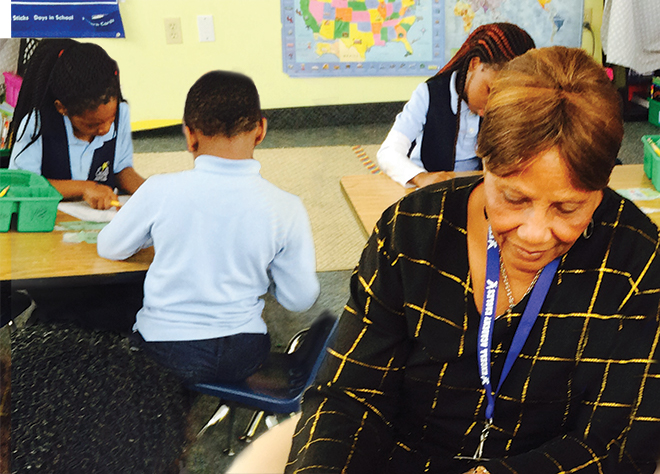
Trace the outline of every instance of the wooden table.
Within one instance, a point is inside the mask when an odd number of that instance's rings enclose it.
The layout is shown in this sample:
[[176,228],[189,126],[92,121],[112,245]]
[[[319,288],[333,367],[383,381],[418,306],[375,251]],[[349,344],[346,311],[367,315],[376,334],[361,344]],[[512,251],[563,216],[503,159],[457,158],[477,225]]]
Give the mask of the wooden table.
[[[346,175],[340,181],[342,190],[365,234],[369,236],[383,211],[388,207],[416,188],[405,188],[394,181],[384,174]],[[641,188],[654,190],[652,183],[644,174],[643,165],[620,165],[615,167],[611,176],[610,185],[613,189]],[[657,213],[649,213],[649,217],[660,226],[660,198],[652,200],[635,201],[637,205],[646,209],[658,209]],[[458,176],[474,175],[476,172],[457,173]]]
[[[67,243],[62,239],[66,231],[59,231],[31,233],[11,231],[0,233],[0,311],[6,316],[7,311],[11,311],[14,290],[24,289],[77,287],[142,282],[155,253],[152,248],[142,250],[127,260],[121,261],[111,261],[98,256],[96,244],[82,243]],[[55,223],[77,220],[58,211]]]
[[[50,232],[28,233],[12,231],[0,234],[0,281],[20,281],[40,279],[102,275],[146,271],[153,258],[153,248],[145,249],[125,261],[111,261],[98,256],[95,244],[83,243],[68,243],[63,241],[64,231],[54,231]],[[58,211],[56,223],[75,219]]]

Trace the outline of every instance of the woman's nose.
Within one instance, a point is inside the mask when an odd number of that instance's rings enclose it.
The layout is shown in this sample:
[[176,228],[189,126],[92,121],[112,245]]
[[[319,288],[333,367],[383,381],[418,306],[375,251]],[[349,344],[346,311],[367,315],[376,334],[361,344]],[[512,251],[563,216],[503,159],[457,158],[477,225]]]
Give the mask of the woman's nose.
[[524,241],[530,244],[541,244],[546,242],[551,239],[550,219],[544,209],[530,209],[530,211],[527,215],[525,221],[518,228],[518,236]]

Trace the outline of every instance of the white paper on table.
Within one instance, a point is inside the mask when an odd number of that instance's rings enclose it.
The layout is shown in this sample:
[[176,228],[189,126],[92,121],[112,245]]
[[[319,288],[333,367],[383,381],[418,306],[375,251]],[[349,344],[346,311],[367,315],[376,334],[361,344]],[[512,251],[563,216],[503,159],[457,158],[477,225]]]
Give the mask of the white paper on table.
[[660,209],[658,208],[640,207],[639,208],[640,210],[646,214],[650,214],[659,213],[660,211]]
[[660,193],[656,190],[645,188],[628,188],[624,189],[616,189],[615,191],[622,196],[628,199],[633,201],[637,201],[654,200],[660,198]]
[[[100,210],[91,208],[85,201],[75,201],[71,202],[60,202],[57,209],[71,216],[84,221],[97,222],[110,222],[116,214],[118,210],[114,207],[107,210]],[[122,195],[117,198],[122,205],[127,202],[130,196],[128,195]]]

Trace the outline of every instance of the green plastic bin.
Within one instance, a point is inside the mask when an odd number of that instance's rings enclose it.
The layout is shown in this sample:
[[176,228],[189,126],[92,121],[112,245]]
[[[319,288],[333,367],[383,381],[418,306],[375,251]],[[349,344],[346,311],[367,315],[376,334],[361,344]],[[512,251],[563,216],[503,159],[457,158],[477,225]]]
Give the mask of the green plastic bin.
[[660,126],[660,101],[651,99],[649,99],[649,104],[648,121],[656,126]]
[[644,148],[644,157],[643,166],[646,176],[653,181],[654,186],[658,189],[660,186],[660,181],[653,179],[654,172],[660,179],[660,157],[654,150],[649,141],[649,139],[655,143],[658,148],[660,148],[660,135],[645,135],[641,137]]
[[28,171],[0,169],[0,191],[10,186],[6,194],[0,198],[0,232],[7,232],[10,228],[13,214],[17,214],[16,223],[16,230],[20,232],[49,232],[53,230],[57,212],[58,203],[62,200],[62,196],[44,177]]

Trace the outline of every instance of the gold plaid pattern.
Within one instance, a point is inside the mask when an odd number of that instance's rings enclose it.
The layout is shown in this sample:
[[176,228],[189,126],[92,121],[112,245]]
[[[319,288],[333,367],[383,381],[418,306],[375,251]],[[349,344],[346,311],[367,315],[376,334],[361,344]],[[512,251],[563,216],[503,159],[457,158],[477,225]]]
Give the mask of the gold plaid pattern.
[[[480,316],[474,303],[468,265],[466,236],[467,200],[477,181],[471,177],[416,191],[383,213],[351,280],[351,296],[315,386],[307,392],[286,473],[360,473],[377,472],[461,474],[477,463],[456,457],[474,454],[485,420],[486,399],[477,370],[477,334]],[[563,258],[533,330],[496,398],[493,427],[485,444],[483,465],[492,473],[653,473],[660,443],[660,387],[658,313],[660,293],[660,263],[658,229],[635,206],[608,189],[594,216],[595,230],[589,239],[580,238]],[[495,322],[491,358],[493,384],[498,382],[507,352],[528,298]]]

